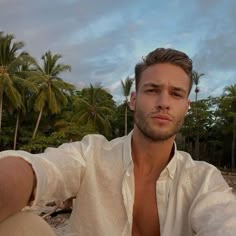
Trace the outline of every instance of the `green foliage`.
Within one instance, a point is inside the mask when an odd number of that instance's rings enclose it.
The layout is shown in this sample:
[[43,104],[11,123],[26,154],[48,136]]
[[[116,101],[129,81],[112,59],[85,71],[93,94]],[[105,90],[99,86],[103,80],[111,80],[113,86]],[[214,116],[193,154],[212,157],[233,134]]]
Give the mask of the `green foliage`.
[[87,124],[83,126],[79,126],[75,123],[71,122],[67,122],[63,119],[61,120],[56,121],[54,125],[55,125],[56,132],[54,134],[58,139],[62,139],[66,141],[66,142],[71,141],[77,141],[81,139],[84,136],[88,134],[98,133],[98,132],[95,127],[91,124]]
[[129,105],[129,101],[128,99],[130,95],[132,86],[134,81],[134,79],[132,78],[127,77],[125,81],[126,82],[122,81],[121,80],[122,90],[123,94],[125,98],[124,105],[125,106],[124,113],[124,135],[127,135],[128,131],[127,122],[128,124],[128,115]]
[[74,89],[74,85],[64,82],[62,78],[58,77],[60,73],[71,70],[71,67],[69,65],[58,63],[58,61],[62,56],[58,54],[52,55],[50,51],[48,51],[42,56],[43,64],[41,67],[38,63],[35,63],[35,70],[29,72],[27,80],[35,84],[38,88],[38,92],[31,97],[32,103],[33,103],[34,111],[39,112],[38,118],[35,127],[32,138],[35,138],[41,119],[42,114],[45,109],[51,112],[52,114],[60,112],[62,108],[66,106],[68,101],[67,97],[67,93]]
[[4,33],[0,31],[0,131],[2,126],[2,105],[7,104],[7,107],[14,109],[21,109],[24,105],[20,89],[27,86],[30,87],[30,84],[26,83],[19,73],[19,68],[23,68],[24,65],[28,63],[33,63],[34,59],[30,55],[25,52],[18,53],[24,47],[24,43],[20,41],[14,41],[14,37],[12,34],[8,34],[4,35]]
[[192,72],[192,78],[193,82],[197,88],[197,86],[198,86],[200,81],[200,77],[201,77],[205,75],[204,73],[199,73],[195,71]]
[[[112,119],[113,135],[113,137],[119,137],[124,135],[125,131],[124,121],[125,119],[125,111],[126,107],[125,104],[121,104],[116,107],[114,115]],[[129,109],[127,109],[127,133],[129,133],[133,128],[133,112]]]
[[127,100],[130,95],[131,90],[134,80],[133,78],[128,77],[124,80],[126,81],[123,81],[121,80],[122,89],[123,95],[126,99]]
[[39,64],[35,63],[35,67],[36,67],[35,71],[31,71],[27,80],[32,82],[37,85],[38,91],[32,98],[34,101],[34,109],[37,113],[46,106],[51,113],[59,113],[63,107],[67,104],[67,99],[66,92],[75,89],[73,85],[65,82],[58,76],[60,73],[71,70],[71,66],[59,63],[57,63],[62,56],[58,54],[52,55],[50,51],[48,51],[42,56],[43,64],[42,68]]
[[112,95],[107,92],[107,91],[100,87],[93,87],[91,84],[90,87],[83,89],[73,101],[73,108],[76,114],[72,117],[72,121],[78,124],[78,126],[88,125],[93,126],[96,131],[107,136],[107,137],[111,137],[111,126],[110,122],[115,108],[115,103],[112,98]]
[[[200,151],[199,155],[201,160],[207,161],[217,166],[224,166],[231,167],[231,142],[233,134],[233,120],[231,116],[231,100],[225,95],[216,98],[210,97],[191,104],[191,108],[188,113],[186,117],[185,122],[181,130],[181,134],[183,135],[184,139],[184,149],[188,152],[194,157],[195,145],[195,139],[197,135],[199,135],[200,147]],[[195,114],[196,108],[198,115],[198,119],[196,119]]]
[[[53,54],[48,50],[42,57],[42,64],[40,65],[28,54],[22,51],[24,44],[23,42],[14,41],[13,35],[0,33],[0,105],[2,101],[2,110],[0,110],[0,128],[2,123],[2,129],[0,133],[0,150],[12,149],[14,141],[16,122],[17,116],[19,119],[19,124],[16,148],[36,153],[42,152],[49,146],[56,147],[63,143],[80,140],[85,135],[94,133],[103,134],[109,139],[121,136],[125,133],[131,131],[133,127],[133,113],[128,108],[128,96],[130,95],[133,79],[128,78],[121,82],[122,90],[125,99],[123,104],[116,105],[111,94],[100,86],[92,86],[76,91],[73,85],[66,83],[63,79],[59,77],[62,72],[70,71],[70,66],[65,64],[57,63],[62,58],[60,54]],[[197,101],[199,78],[204,75],[194,72],[193,77],[195,86],[196,100],[192,103],[191,108],[186,116],[186,120],[181,130],[182,140],[181,145],[185,151],[190,152],[194,157],[195,153],[196,139],[198,136],[200,145],[199,155],[199,159],[207,161],[217,166],[228,167],[233,166],[235,154],[236,112],[236,84],[232,85],[225,88],[223,95],[215,98],[211,97]],[[40,121],[40,125],[37,132],[39,134],[33,139],[31,138],[33,130],[36,128],[35,124],[36,120]],[[41,115],[39,120],[40,111]]]

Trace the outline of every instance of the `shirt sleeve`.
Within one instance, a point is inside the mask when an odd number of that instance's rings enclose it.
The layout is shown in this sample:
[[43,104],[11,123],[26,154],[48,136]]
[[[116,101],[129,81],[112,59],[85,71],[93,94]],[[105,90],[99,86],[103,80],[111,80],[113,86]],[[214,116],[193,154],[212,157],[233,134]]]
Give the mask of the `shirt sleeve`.
[[211,175],[206,177],[209,180],[202,186],[201,193],[196,198],[194,202],[190,211],[190,219],[193,230],[196,236],[236,236],[236,197],[233,195],[232,190],[228,185],[219,171],[215,170]]
[[82,141],[78,142],[64,144],[56,148],[47,148],[44,153],[38,154],[31,154],[27,152],[23,151],[4,151],[0,152],[0,158],[8,157],[12,157],[16,156],[21,158],[30,163],[34,171],[36,178],[36,187],[34,191],[34,197],[33,201],[28,204],[33,207],[37,204],[46,203],[51,201],[60,200],[64,200],[71,197],[76,196],[79,189],[82,178],[85,171],[86,165],[86,158],[91,147],[90,137],[85,137]]

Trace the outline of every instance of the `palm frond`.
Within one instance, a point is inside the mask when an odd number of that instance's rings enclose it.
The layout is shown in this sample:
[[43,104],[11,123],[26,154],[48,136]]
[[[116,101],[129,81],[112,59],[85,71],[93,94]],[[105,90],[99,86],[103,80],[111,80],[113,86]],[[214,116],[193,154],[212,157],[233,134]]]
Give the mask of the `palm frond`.
[[128,77],[124,80],[126,81],[122,81],[121,79],[122,90],[123,94],[126,98],[127,100],[127,98],[130,94],[131,90],[134,80],[133,78]]
[[41,90],[37,95],[37,96],[34,103],[34,110],[37,112],[39,112],[45,105],[47,101],[47,95],[44,90]]

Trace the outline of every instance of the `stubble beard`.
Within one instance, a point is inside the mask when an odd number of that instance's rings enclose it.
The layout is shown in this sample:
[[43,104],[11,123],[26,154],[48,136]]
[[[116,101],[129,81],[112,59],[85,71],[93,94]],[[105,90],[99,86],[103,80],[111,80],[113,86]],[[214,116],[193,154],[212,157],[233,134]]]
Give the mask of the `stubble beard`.
[[144,137],[148,138],[149,139],[153,142],[158,142],[167,140],[172,137],[176,135],[181,128],[183,124],[184,120],[184,118],[177,120],[172,119],[174,120],[171,121],[175,123],[174,124],[168,131],[164,133],[160,132],[157,130],[152,128],[150,124],[148,122],[148,114],[146,117],[144,113],[136,110],[134,114],[134,120],[135,124],[139,130],[140,130]]

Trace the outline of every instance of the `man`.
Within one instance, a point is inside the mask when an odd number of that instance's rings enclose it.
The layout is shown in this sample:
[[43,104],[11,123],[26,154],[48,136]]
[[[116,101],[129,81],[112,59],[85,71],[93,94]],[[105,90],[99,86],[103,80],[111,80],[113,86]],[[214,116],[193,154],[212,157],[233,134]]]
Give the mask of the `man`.
[[[110,141],[99,135],[89,135],[79,142],[64,144],[58,148],[49,148],[42,154],[33,155],[22,151],[15,152],[7,151],[1,153],[0,172],[0,221],[4,220],[0,227],[4,233],[4,225],[12,225],[19,221],[14,214],[26,205],[34,205],[39,202],[47,202],[59,199],[66,199],[72,196],[77,196],[71,217],[71,235],[94,236],[106,235],[121,236],[145,236],[162,235],[167,236],[216,235],[233,236],[236,232],[236,200],[220,173],[216,168],[206,163],[193,161],[187,153],[178,151],[174,141],[176,134],[182,125],[190,103],[188,98],[192,85],[191,75],[192,71],[192,62],[185,53],[171,49],[158,48],[147,55],[143,62],[135,66],[136,92],[131,95],[130,107],[134,112],[134,129],[129,135]],[[22,219],[21,212],[17,217]],[[40,232],[40,227],[35,231]]]

